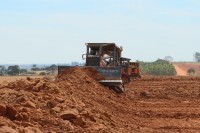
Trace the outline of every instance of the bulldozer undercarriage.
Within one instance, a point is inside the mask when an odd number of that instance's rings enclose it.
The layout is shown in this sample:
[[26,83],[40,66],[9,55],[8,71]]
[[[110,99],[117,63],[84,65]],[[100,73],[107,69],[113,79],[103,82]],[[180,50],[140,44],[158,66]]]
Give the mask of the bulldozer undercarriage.
[[126,91],[125,90],[124,85],[122,80],[103,80],[98,82],[106,86],[107,86],[111,89],[118,93],[122,93]]
[[127,75],[123,75],[122,78],[123,83],[130,83],[131,81],[131,77]]

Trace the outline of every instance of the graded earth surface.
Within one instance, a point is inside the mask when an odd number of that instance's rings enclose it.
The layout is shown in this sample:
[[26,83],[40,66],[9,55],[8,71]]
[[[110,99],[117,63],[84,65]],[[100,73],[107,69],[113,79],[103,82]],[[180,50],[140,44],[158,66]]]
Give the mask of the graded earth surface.
[[200,133],[200,78],[196,77],[142,77],[142,79],[134,80],[129,84],[125,85],[126,90],[124,94],[119,94],[100,84],[96,81],[104,78],[91,68],[84,69],[78,68],[73,68],[63,72],[56,80],[45,78],[30,78],[9,82],[5,81],[0,84],[0,133],[80,133],[84,132],[93,133],[99,132],[102,133],[182,133]]

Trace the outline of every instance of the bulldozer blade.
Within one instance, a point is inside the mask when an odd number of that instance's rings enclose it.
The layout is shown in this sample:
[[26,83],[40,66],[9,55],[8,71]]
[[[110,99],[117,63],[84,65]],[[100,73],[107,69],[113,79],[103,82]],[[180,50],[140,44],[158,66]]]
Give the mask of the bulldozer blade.
[[[123,82],[121,77],[123,76],[121,74],[122,68],[121,66],[113,67],[100,67],[92,66],[93,68],[95,68],[98,72],[99,73],[104,77],[104,80],[97,81],[100,83],[111,88],[117,92],[120,93],[124,92]],[[58,66],[58,74],[61,74],[63,70],[68,69],[73,67],[77,67],[86,68],[87,66],[62,66]],[[91,66],[89,66],[87,67],[91,67]]]
[[123,93],[125,90],[123,85],[122,74],[121,75],[122,67],[120,66],[116,66],[118,67],[95,67],[98,72],[105,77],[105,80],[100,80],[99,83],[100,83],[111,88],[112,89],[116,92],[119,93]]
[[66,69],[71,68],[76,66],[58,66],[58,75],[59,75]]
[[[105,79],[106,80],[121,80],[121,72],[122,68],[119,66],[117,67],[94,67]],[[62,71],[69,68],[76,67],[86,68],[88,66],[58,66],[58,75],[62,73]],[[89,67],[91,67],[90,65]]]
[[122,67],[118,66],[116,67],[95,67],[98,72],[103,76],[104,76],[106,80],[121,80],[121,78],[122,74],[121,76]]

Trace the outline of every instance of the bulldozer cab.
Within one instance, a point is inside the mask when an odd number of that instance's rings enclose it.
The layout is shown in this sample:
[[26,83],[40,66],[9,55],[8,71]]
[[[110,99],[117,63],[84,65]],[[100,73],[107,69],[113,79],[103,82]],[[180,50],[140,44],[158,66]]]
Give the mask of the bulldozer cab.
[[86,59],[86,66],[92,66],[109,67],[116,66],[120,64],[120,60],[122,49],[123,48],[119,48],[115,43],[86,43],[86,51],[85,58],[83,54],[83,59],[85,59]]
[[132,59],[121,57],[120,60],[120,64],[125,67],[129,67],[130,65],[130,60]]

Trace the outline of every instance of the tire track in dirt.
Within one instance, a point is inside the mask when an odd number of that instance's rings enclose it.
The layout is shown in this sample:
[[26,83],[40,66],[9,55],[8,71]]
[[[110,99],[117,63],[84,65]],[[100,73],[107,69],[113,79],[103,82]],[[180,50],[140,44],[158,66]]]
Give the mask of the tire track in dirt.
[[129,96],[134,95],[132,106],[132,111],[130,116],[134,116],[136,120],[135,125],[138,125],[138,132],[144,133],[146,132],[155,133],[153,132],[160,133],[172,133],[176,132],[185,133],[200,133],[200,104],[199,106],[200,98],[200,78],[192,77],[145,77],[138,81],[133,82],[126,86],[128,89]]

